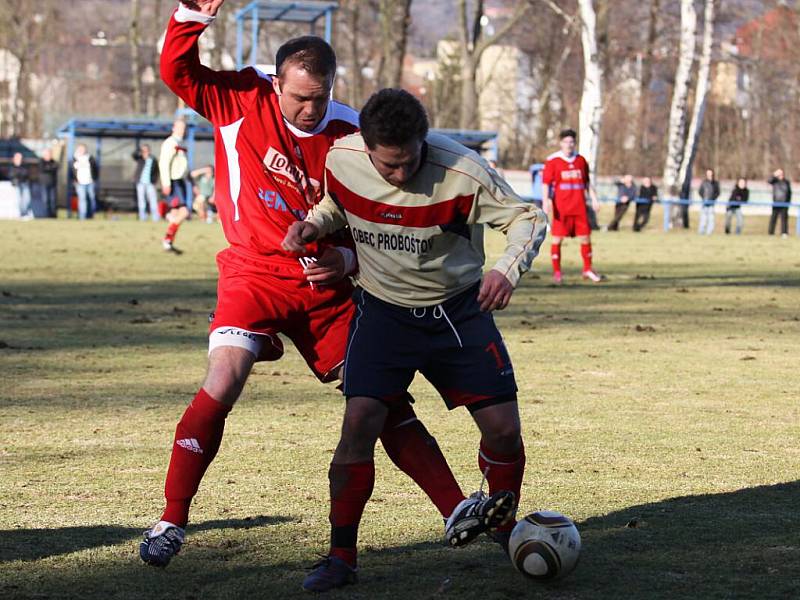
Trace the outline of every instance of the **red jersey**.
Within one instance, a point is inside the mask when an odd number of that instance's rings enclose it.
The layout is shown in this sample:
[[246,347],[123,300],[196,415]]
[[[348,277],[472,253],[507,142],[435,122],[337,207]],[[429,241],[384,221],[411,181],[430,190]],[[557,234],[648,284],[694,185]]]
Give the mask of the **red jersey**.
[[544,184],[552,186],[553,210],[555,220],[565,216],[586,214],[586,192],[589,182],[589,165],[579,153],[569,157],[560,152],[548,156],[541,179]]
[[[161,76],[166,85],[190,107],[214,124],[215,154],[215,193],[216,205],[226,238],[235,252],[251,259],[266,260],[275,265],[282,263],[300,266],[296,256],[283,250],[281,243],[290,224],[304,218],[310,208],[323,197],[322,185],[326,155],[334,140],[358,130],[358,112],[345,105],[331,100],[325,115],[313,132],[303,132],[284,120],[270,77],[253,68],[237,71],[214,71],[202,65],[199,58],[198,38],[213,19],[187,9],[182,3],[169,21],[161,58]],[[311,244],[309,254],[317,254],[317,249]]]

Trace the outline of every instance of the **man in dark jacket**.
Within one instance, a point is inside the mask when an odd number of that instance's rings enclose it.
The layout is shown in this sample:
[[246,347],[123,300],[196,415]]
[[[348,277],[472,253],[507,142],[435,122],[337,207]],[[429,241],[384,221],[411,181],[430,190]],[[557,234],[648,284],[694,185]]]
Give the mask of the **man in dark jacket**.
[[57,183],[59,166],[58,162],[53,159],[52,152],[49,148],[43,151],[38,167],[38,172],[40,203],[44,206],[44,210],[47,217],[55,218],[57,215]]
[[639,232],[645,227],[649,220],[653,203],[658,201],[658,189],[653,183],[651,177],[645,177],[641,186],[640,185],[636,206],[636,211],[633,228],[634,232]]
[[700,234],[712,235],[714,229],[715,221],[714,205],[720,194],[720,188],[719,183],[715,178],[715,174],[713,169],[707,169],[705,178],[701,184],[698,192],[702,202],[700,221],[698,232]]
[[629,206],[636,202],[637,190],[632,175],[624,175],[623,180],[614,182],[618,189],[617,199],[615,205],[615,212],[614,217],[607,227],[607,231],[618,231],[620,222],[627,211]]
[[784,238],[788,237],[788,205],[791,201],[791,186],[789,181],[785,177],[783,169],[778,168],[767,182],[772,186],[773,194],[773,206],[768,228],[769,236],[774,234],[777,220],[780,216],[781,222],[781,236]]
[[137,162],[134,177],[136,188],[139,220],[144,221],[147,217],[146,210],[149,206],[150,218],[154,221],[160,220],[160,215],[158,209],[158,202],[156,186],[160,179],[158,160],[152,156],[150,146],[146,144],[136,150],[131,157]]

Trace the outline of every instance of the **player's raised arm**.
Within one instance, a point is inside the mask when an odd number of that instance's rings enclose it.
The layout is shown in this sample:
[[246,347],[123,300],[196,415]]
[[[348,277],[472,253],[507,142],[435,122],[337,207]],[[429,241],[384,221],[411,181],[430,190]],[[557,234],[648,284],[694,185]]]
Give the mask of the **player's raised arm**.
[[252,69],[236,72],[217,72],[201,64],[199,56],[198,40],[205,28],[212,24],[224,0],[181,1],[169,21],[161,56],[161,77],[165,84],[189,106],[217,125],[226,125],[240,118],[257,97],[259,75]]
[[282,243],[283,249],[292,252],[301,253],[305,252],[307,245],[319,239],[320,235],[320,229],[315,225],[306,221],[299,221],[294,223],[289,227]]

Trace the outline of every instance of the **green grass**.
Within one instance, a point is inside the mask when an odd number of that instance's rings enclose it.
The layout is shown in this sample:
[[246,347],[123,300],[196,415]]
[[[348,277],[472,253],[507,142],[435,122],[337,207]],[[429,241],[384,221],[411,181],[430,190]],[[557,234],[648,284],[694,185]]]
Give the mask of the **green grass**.
[[[579,283],[577,244],[564,243],[567,286],[550,287],[547,253],[517,291],[510,308],[496,316],[515,362],[528,460],[521,510],[555,509],[576,519],[585,545],[577,571],[559,584],[544,586],[524,580],[488,540],[456,552],[441,545],[442,522],[426,498],[377,451],[377,484],[362,525],[361,582],[332,598],[787,598],[800,596],[800,403],[800,240],[751,235],[732,237],[660,232],[658,214],[648,233],[599,233],[594,240],[596,265],[610,278],[602,286]],[[304,570],[327,545],[327,467],[337,439],[342,402],[335,389],[318,384],[292,348],[281,362],[258,365],[228,424],[222,449],[200,488],[183,552],[164,572],[141,565],[136,551],[141,532],[160,514],[165,469],[175,424],[204,377],[207,314],[215,303],[215,252],[224,244],[219,228],[192,221],[179,232],[183,256],[164,254],[158,245],[162,226],[123,221],[0,223],[0,433],[0,598],[165,598],[298,597]],[[437,438],[465,489],[478,488],[477,433],[465,411],[448,412],[427,383],[417,380],[412,388],[420,415]],[[766,229],[753,218],[747,231]]]

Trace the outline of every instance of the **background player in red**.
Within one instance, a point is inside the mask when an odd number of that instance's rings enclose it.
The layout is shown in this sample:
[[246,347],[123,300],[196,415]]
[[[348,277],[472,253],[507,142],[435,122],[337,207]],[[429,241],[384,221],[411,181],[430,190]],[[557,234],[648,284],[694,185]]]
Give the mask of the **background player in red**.
[[[161,57],[161,79],[191,107],[215,125],[216,198],[219,217],[230,246],[218,254],[219,279],[217,307],[210,327],[208,371],[203,384],[177,425],[165,487],[166,507],[158,523],[148,531],[140,545],[140,558],[152,565],[164,567],[182,546],[191,501],[221,442],[225,421],[256,360],[277,360],[283,352],[279,331],[291,339],[317,377],[324,382],[335,380],[340,372],[353,305],[350,299],[353,288],[348,280],[336,281],[353,268],[353,252],[330,237],[314,244],[307,256],[299,257],[283,250],[280,244],[289,226],[303,217],[320,198],[326,153],[335,140],[356,130],[358,115],[353,109],[329,99],[336,69],[335,53],[325,41],[312,35],[291,40],[279,48],[276,58],[277,75],[271,78],[250,67],[239,72],[215,72],[199,63],[198,38],[223,4],[224,0],[182,2],[170,20]],[[392,411],[380,439],[389,457],[420,485],[445,518],[464,497],[433,437],[418,420],[407,401]]]
[[551,258],[553,266],[553,279],[556,284],[562,284],[561,257],[561,243],[565,237],[577,237],[581,244],[581,254],[583,261],[582,277],[597,283],[604,279],[594,271],[592,264],[591,229],[587,215],[586,196],[587,191],[595,211],[599,211],[599,204],[596,193],[590,182],[588,162],[576,151],[576,134],[574,130],[563,130],[560,135],[560,151],[549,156],[545,164],[542,180],[543,209],[551,218]]

